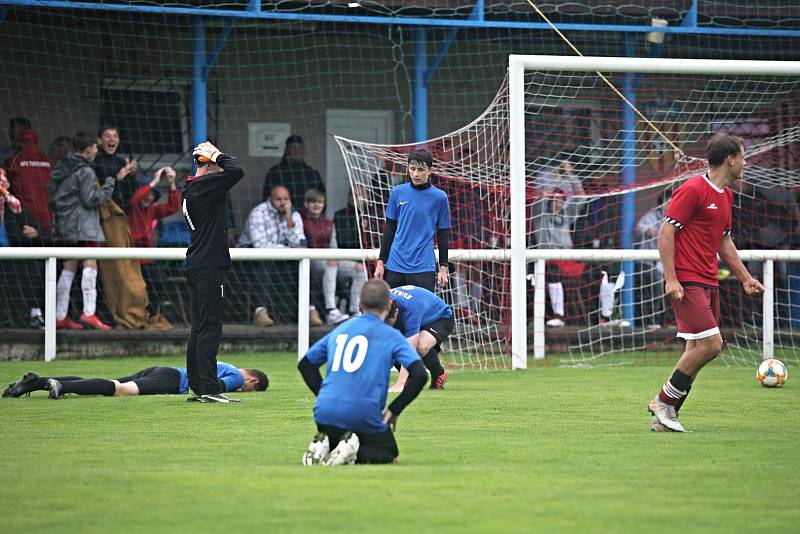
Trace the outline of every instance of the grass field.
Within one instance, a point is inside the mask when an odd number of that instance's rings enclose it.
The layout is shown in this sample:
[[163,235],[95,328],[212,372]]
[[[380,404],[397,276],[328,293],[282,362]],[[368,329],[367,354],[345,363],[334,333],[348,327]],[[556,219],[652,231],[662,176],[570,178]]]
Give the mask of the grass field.
[[[288,531],[461,532],[599,531],[612,532],[796,532],[800,529],[800,391],[792,377],[782,390],[760,388],[751,369],[711,366],[702,373],[680,418],[691,434],[650,433],[646,403],[669,374],[668,365],[587,369],[539,368],[526,371],[454,371],[444,392],[424,391],[399,419],[397,433],[401,463],[392,466],[302,467],[299,460],[314,432],[311,414],[313,399],[295,369],[295,357],[289,354],[230,354],[224,361],[267,369],[272,384],[268,392],[243,395],[240,405],[204,405],[186,402],[182,396],[48,399],[43,391],[22,399],[0,399],[1,437],[0,532],[284,532]],[[170,359],[122,359],[0,364],[2,387],[31,369],[45,375],[118,376],[152,365],[180,365],[181,357]]]

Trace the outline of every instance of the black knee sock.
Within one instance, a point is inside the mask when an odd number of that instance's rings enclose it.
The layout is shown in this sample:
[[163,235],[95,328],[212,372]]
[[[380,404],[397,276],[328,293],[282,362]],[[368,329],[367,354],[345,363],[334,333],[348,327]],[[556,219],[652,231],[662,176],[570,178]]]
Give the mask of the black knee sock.
[[675,407],[676,414],[679,412],[682,406],[689,394],[691,390],[692,385],[689,385],[686,389],[686,395],[681,398],[676,402]]
[[423,358],[423,362],[425,366],[429,371],[433,380],[438,377],[443,373],[444,373],[444,369],[439,359],[438,350],[434,346]]
[[97,378],[92,379],[70,380],[62,382],[62,393],[72,393],[80,395],[96,395],[113,396],[115,392],[115,383],[109,380]]

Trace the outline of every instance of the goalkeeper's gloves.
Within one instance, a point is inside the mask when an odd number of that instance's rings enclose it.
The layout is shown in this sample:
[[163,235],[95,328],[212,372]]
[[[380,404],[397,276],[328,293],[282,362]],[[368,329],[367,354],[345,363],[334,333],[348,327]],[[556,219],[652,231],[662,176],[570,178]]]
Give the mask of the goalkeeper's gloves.
[[193,152],[193,156],[197,162],[202,164],[205,163],[212,162],[216,163],[217,159],[222,153],[214,145],[209,142],[205,142],[198,145]]

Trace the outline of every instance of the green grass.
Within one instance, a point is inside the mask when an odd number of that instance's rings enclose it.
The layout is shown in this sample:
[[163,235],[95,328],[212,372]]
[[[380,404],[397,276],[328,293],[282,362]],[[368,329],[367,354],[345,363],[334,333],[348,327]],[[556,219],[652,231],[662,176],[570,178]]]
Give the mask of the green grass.
[[[454,371],[444,392],[424,391],[399,419],[397,438],[401,453],[399,465],[307,469],[299,461],[314,431],[311,414],[313,399],[296,372],[294,356],[286,354],[238,354],[223,357],[236,365],[265,367],[273,383],[267,393],[243,395],[240,405],[203,405],[185,402],[183,396],[48,399],[43,391],[22,399],[0,399],[0,474],[0,532],[283,532],[287,531],[464,532],[596,531],[615,532],[796,532],[800,523],[800,395],[792,380],[779,391],[759,387],[750,368],[709,367],[701,375],[681,417],[690,434],[650,433],[645,404],[669,374],[669,366],[582,369],[545,367],[523,371]],[[0,364],[2,386],[30,370],[49,375],[118,376],[155,364],[153,359],[123,359]],[[181,364],[179,356],[157,364]]]

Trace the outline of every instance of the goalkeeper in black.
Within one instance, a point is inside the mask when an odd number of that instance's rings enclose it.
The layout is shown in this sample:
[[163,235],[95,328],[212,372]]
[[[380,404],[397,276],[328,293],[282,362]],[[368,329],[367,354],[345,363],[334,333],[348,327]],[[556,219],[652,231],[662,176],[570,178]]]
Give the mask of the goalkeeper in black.
[[187,251],[185,264],[190,295],[190,315],[191,331],[187,346],[187,370],[189,387],[197,395],[187,400],[208,403],[232,403],[240,400],[225,396],[216,375],[218,350],[222,331],[225,271],[232,266],[228,246],[226,193],[245,175],[241,165],[230,155],[224,154],[209,142],[203,142],[194,149],[193,154],[197,167],[196,174],[188,178],[181,192],[181,202],[182,212],[190,229],[191,239]]

